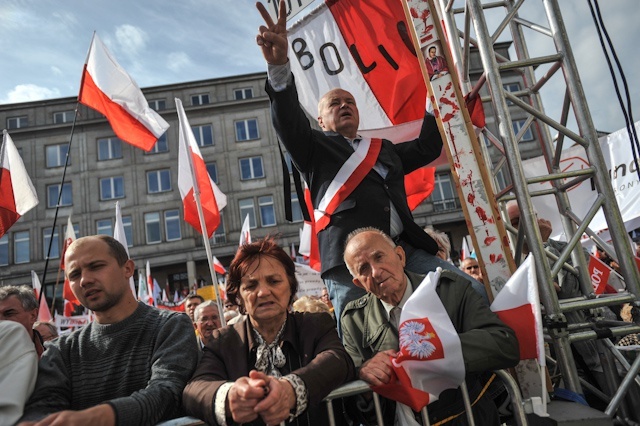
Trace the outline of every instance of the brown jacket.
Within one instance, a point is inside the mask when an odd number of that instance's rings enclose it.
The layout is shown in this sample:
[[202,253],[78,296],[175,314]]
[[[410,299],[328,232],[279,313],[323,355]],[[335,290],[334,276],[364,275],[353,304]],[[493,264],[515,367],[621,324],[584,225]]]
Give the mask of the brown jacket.
[[[323,398],[340,385],[355,379],[355,369],[352,361],[339,339],[333,319],[327,313],[293,313],[288,315],[281,346],[287,360],[281,371],[283,375],[295,373],[303,380],[307,387],[309,399],[309,408],[297,418],[299,424],[326,424],[326,407],[319,405]],[[250,370],[254,369],[258,344],[254,340],[248,318],[234,324],[215,331],[210,343],[205,347],[203,357],[194,374],[183,393],[183,405],[188,415],[195,416],[210,424],[216,424],[214,411],[215,395],[219,387],[225,383],[248,375]],[[254,424],[262,424],[258,419]]]

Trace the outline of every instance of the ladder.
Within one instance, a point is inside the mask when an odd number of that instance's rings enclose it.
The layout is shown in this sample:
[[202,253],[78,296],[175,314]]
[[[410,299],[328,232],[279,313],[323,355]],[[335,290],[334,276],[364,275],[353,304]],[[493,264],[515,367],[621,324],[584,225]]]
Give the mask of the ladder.
[[[512,184],[495,195],[500,204],[515,198],[520,208],[521,215],[519,232],[510,226],[506,226],[513,238],[516,256],[520,254],[525,236],[531,255],[534,257],[546,329],[554,348],[564,387],[577,394],[584,393],[570,347],[572,343],[596,338],[602,351],[603,365],[609,386],[608,405],[605,413],[612,417],[619,408],[618,417],[627,418],[628,410],[622,403],[622,399],[634,382],[640,385],[637,375],[639,366],[626,364],[628,372],[620,385],[613,357],[624,363],[624,359],[606,337],[619,336],[638,331],[638,326],[608,324],[597,313],[604,307],[626,303],[639,304],[639,274],[608,175],[594,126],[591,118],[557,0],[542,0],[546,22],[531,22],[518,13],[526,0],[508,0],[490,3],[473,0],[458,2],[451,0],[428,0],[436,23],[441,21],[448,36],[452,59],[465,90],[477,93],[484,83],[488,88],[498,127],[498,135],[493,135],[484,130],[485,135],[504,154],[496,166],[481,164],[481,169],[498,171],[501,167],[509,173]],[[587,260],[579,242],[584,232],[606,249],[613,259],[618,261],[628,291],[606,298],[595,298],[588,273]],[[557,259],[550,258],[544,249],[532,200],[535,196],[552,195],[555,199],[568,244]],[[540,148],[547,164],[547,170],[541,170],[538,176],[528,177],[524,174],[518,141],[532,124],[540,130]],[[566,88],[561,116],[556,119],[545,115],[539,91],[557,71],[561,71]],[[586,217],[580,218],[574,213],[567,192],[572,186],[592,178],[598,193],[597,201]],[[568,258],[579,278],[582,296],[571,300],[559,300],[554,289],[554,281]],[[559,165],[562,148],[568,139],[582,146],[590,167],[579,171],[563,172]],[[543,34],[553,42],[557,53],[540,57],[530,57],[526,41],[532,33]],[[613,241],[609,247],[589,227],[590,221],[601,206]],[[495,53],[494,46],[501,33],[509,28],[517,56],[512,61]],[[468,73],[470,45],[478,48],[484,71],[482,78],[472,88]],[[525,86],[520,92],[512,93],[504,89],[501,73],[514,70],[522,75]],[[591,323],[568,328],[565,312],[588,309],[594,314]],[[526,112],[528,117],[523,128],[515,135],[508,102]],[[469,228],[478,256],[487,264],[486,248],[481,243],[486,234],[473,225]],[[486,9],[496,9],[504,12],[504,18],[490,34],[486,19]],[[457,141],[456,149],[466,151],[481,149],[474,156],[480,164],[489,158],[476,143],[462,148]],[[489,267],[483,273],[494,291],[503,278]],[[548,181],[552,190],[532,192],[528,185]],[[493,193],[493,179],[484,180],[479,185],[490,198]],[[573,132],[567,126],[570,110],[574,113],[579,132]],[[548,65],[547,72],[539,78],[533,70],[540,65]],[[520,383],[523,396],[531,396],[526,380]],[[462,15],[463,28],[458,28],[456,15]],[[550,135],[552,129],[559,134],[555,143]],[[465,213],[468,224],[474,224],[466,208]],[[511,257],[511,250],[504,246],[505,257]],[[506,227],[496,216],[497,228]],[[475,32],[476,39],[471,37],[471,24]],[[454,176],[460,168],[452,167]],[[526,95],[528,102],[521,100]],[[464,202],[468,199],[461,193]]]

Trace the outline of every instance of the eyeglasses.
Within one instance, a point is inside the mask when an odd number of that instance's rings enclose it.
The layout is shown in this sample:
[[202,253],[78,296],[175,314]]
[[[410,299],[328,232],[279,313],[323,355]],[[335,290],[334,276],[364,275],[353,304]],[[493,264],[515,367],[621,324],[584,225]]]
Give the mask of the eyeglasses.
[[479,265],[473,265],[465,267],[465,270],[469,271],[470,270],[479,269]]

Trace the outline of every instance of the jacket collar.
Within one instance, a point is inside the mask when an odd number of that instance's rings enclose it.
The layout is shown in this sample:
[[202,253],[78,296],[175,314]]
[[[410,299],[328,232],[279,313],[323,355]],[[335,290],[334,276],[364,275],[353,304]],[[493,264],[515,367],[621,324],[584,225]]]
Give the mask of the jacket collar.
[[[381,345],[393,343],[394,347],[398,348],[398,336],[391,326],[384,308],[381,301],[372,293],[368,293],[363,301],[367,301],[364,307],[364,316],[363,347],[370,347],[376,352],[380,351]],[[405,270],[405,272],[414,291],[425,277]]]

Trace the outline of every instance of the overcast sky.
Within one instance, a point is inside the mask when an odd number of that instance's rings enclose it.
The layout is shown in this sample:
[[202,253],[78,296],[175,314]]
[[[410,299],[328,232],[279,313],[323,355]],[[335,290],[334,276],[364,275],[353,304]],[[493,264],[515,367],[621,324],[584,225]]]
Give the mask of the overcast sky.
[[[82,70],[93,31],[97,32],[121,64],[133,77],[141,87],[145,87],[264,71],[266,67],[255,43],[255,35],[262,20],[252,0],[1,0],[0,5],[0,104],[4,104],[77,95]],[[561,0],[563,15],[595,125],[599,130],[613,131],[623,127],[624,123],[586,0]],[[629,83],[632,100],[636,109],[636,120],[640,120],[640,29],[640,9],[636,0],[600,1],[604,19]],[[563,97],[558,81],[542,92],[547,114],[558,115]],[[527,0],[519,15],[524,19],[539,22],[542,15],[542,1]],[[541,37],[529,45],[531,54],[554,53],[550,42]]]

